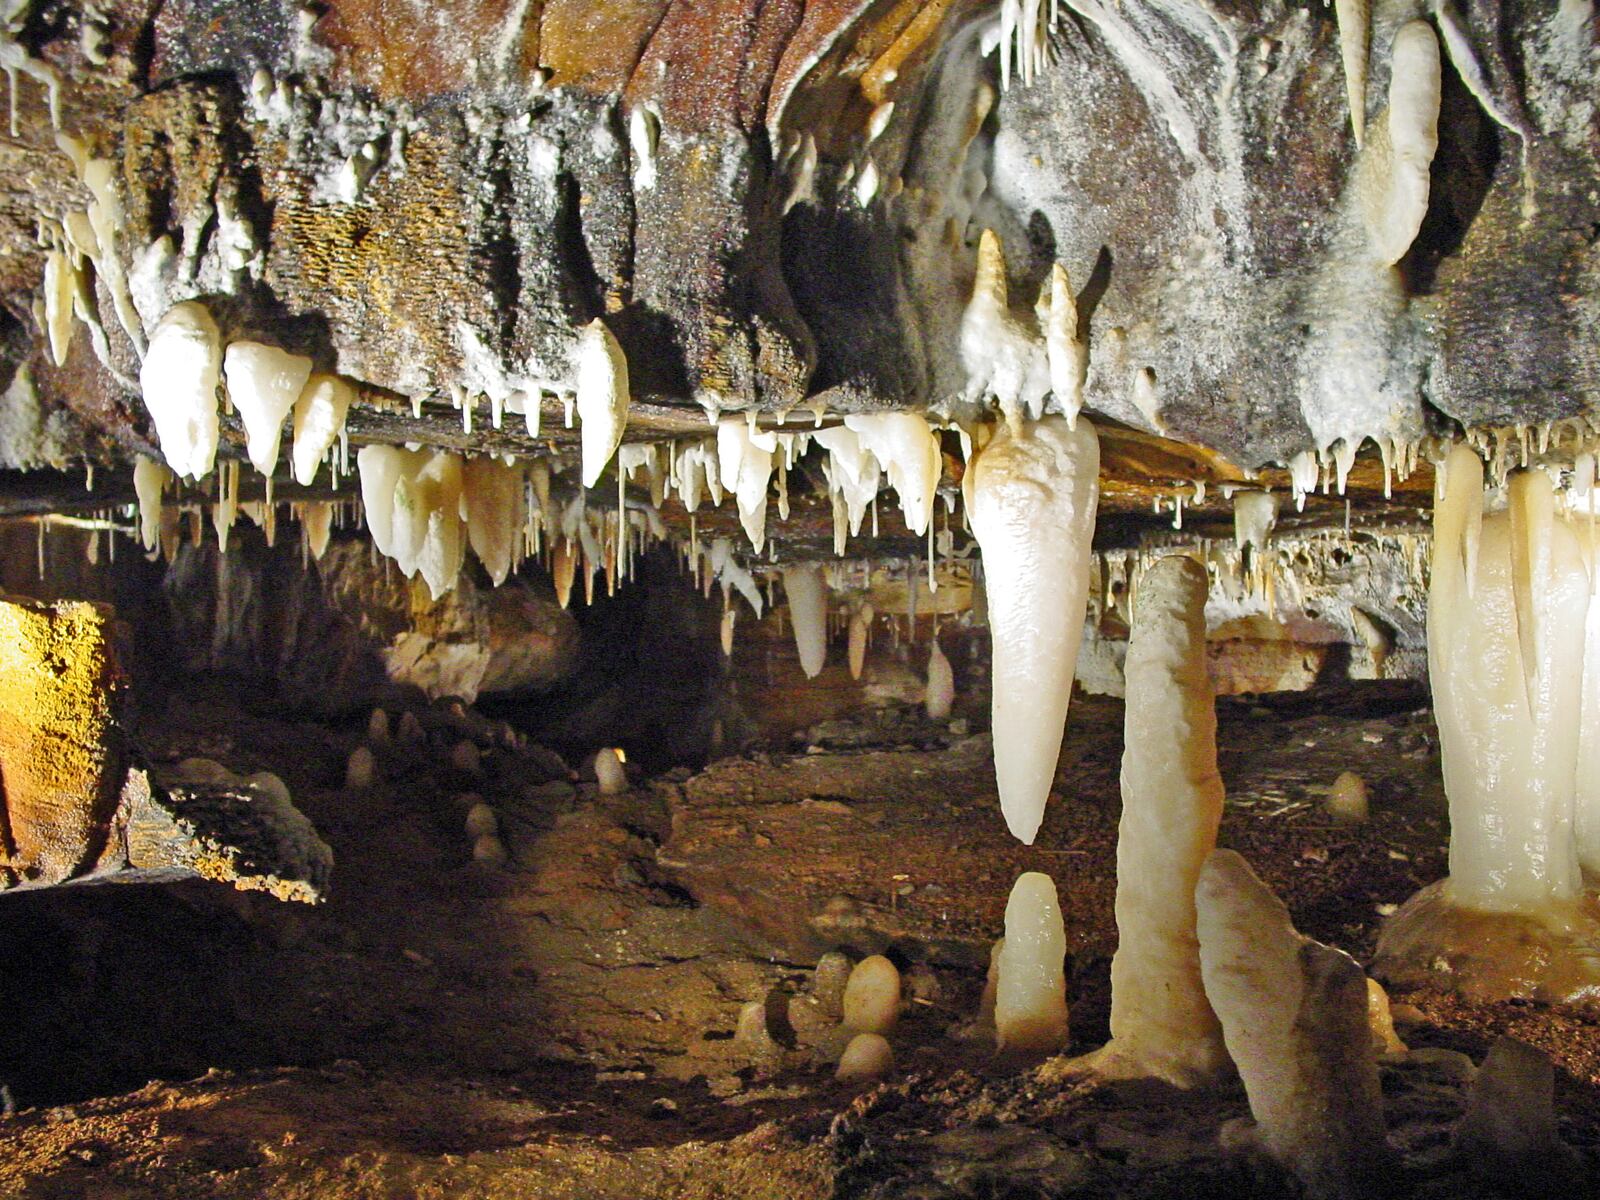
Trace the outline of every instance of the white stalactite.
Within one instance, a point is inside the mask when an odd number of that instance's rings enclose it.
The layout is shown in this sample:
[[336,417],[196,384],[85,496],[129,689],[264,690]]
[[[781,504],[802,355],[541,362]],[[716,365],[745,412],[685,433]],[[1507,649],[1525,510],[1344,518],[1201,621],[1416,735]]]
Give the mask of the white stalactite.
[[231,342],[224,353],[223,370],[229,397],[245,426],[248,456],[253,466],[264,476],[272,475],[278,458],[283,425],[309,380],[312,364],[308,357],[293,354],[278,347],[250,341]]
[[813,564],[801,564],[784,568],[782,573],[789,609],[791,626],[802,670],[808,678],[815,678],[825,667],[827,643],[827,589],[820,566]]
[[139,375],[144,402],[154,421],[161,448],[169,466],[180,475],[197,479],[209,474],[214,464],[219,438],[217,393],[222,361],[220,331],[205,306],[193,301],[177,304],[162,317],[153,332]]

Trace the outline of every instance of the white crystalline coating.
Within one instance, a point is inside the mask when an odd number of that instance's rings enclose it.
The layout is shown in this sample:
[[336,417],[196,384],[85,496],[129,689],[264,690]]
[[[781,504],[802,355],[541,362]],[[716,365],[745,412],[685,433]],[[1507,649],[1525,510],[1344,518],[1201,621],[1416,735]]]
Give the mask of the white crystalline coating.
[[908,529],[919,536],[927,532],[943,464],[938,439],[922,414],[905,412],[846,415],[845,426],[860,438],[860,444],[882,466],[890,486],[897,490]]
[[930,639],[930,649],[927,667],[927,680],[924,701],[925,714],[932,720],[945,720],[950,716],[955,694],[954,677],[951,665],[936,636]]
[[1088,353],[1078,334],[1079,316],[1075,298],[1064,265],[1055,263],[1046,286],[1049,290],[1049,303],[1044,320],[1045,343],[1050,383],[1057,407],[1073,429],[1083,404],[1083,391],[1087,375]]
[[782,574],[789,607],[792,630],[802,670],[808,678],[815,678],[825,667],[827,643],[827,589],[820,566],[816,564],[803,564],[784,568]]
[[478,457],[467,461],[464,470],[464,495],[469,543],[496,587],[503,584],[513,568],[516,548],[525,522],[525,477],[522,469],[491,457]]
[[1214,847],[1225,793],[1217,766],[1214,697],[1207,671],[1205,607],[1209,583],[1205,567],[1189,557],[1169,556],[1158,561],[1140,580],[1124,671],[1126,684],[1125,747],[1121,772],[1122,809],[1117,846],[1116,915],[1119,945],[1112,961],[1111,1045],[1101,1055],[1134,1073],[1152,1075],[1184,1087],[1207,1083],[1228,1064],[1220,1026],[1204,992],[1195,926],[1195,887],[1203,862]]
[[1066,936],[1055,885],[1048,875],[1030,871],[1017,878],[1006,907],[1004,944],[999,954],[995,1000],[996,1048],[1031,1053],[1056,1053],[1068,1043],[1069,1017],[1065,991]]
[[1195,897],[1202,972],[1207,996],[1222,1025],[1226,1045],[1246,1089],[1255,1126],[1251,1139],[1304,1182],[1309,1195],[1323,1197],[1381,1196],[1393,1178],[1376,1063],[1370,1051],[1366,976],[1350,956],[1299,935],[1285,908],[1235,851],[1214,849],[1201,870]]
[[167,464],[179,475],[197,479],[212,471],[220,433],[216,397],[222,362],[220,332],[205,306],[193,301],[177,304],[160,319],[152,335],[140,372],[140,386],[144,401],[152,416]]
[[1002,424],[988,445],[974,456],[963,480],[966,511],[982,553],[993,650],[992,722],[997,781],[1002,810],[1012,834],[1031,845],[1043,818],[1063,735],[1087,605],[1093,531],[1098,497],[1099,443],[1093,424],[1081,419],[1075,431],[1060,417],[1048,417],[1016,433]]
[[774,453],[777,448],[776,433],[756,431],[744,417],[726,417],[717,422],[718,478],[723,489],[734,494],[742,526],[754,549],[759,553],[765,545],[765,522]]
[[608,747],[597,751],[594,761],[594,768],[600,792],[604,795],[620,795],[629,791],[629,783],[618,749]]
[[648,104],[638,104],[631,110],[629,117],[629,143],[633,161],[633,183],[636,191],[645,191],[653,189],[656,183],[656,165],[660,123],[657,114]]
[[859,1033],[885,1034],[892,1032],[899,1019],[901,1004],[901,982],[898,970],[889,959],[881,955],[874,955],[864,959],[854,967],[846,984],[842,1001],[843,1022],[846,1027]]
[[1278,521],[1278,499],[1274,494],[1263,491],[1241,491],[1235,493],[1233,499],[1235,535],[1236,546],[1242,553],[1248,545],[1258,551],[1267,549],[1268,537]]
[[167,469],[157,462],[140,456],[135,461],[133,480],[139,508],[141,543],[147,551],[155,549],[158,543],[162,506],[161,497],[167,481]]
[[52,250],[47,254],[43,276],[43,290],[48,338],[53,362],[58,367],[65,365],[73,328],[73,296],[74,288],[73,271],[66,255],[58,250]]
[[1339,32],[1339,40],[1351,125],[1355,143],[1359,150],[1363,145],[1365,134],[1365,97],[1367,80],[1370,28],[1369,0],[1333,0]]
[[891,1045],[882,1035],[874,1033],[860,1033],[851,1039],[844,1049],[835,1073],[836,1080],[848,1083],[863,1083],[877,1080],[886,1076],[893,1070],[894,1058]]
[[1440,471],[1444,495],[1436,500],[1428,617],[1429,675],[1439,729],[1444,780],[1451,818],[1449,893],[1457,903],[1484,910],[1533,912],[1578,895],[1581,885],[1573,822],[1584,662],[1578,648],[1584,644],[1590,588],[1579,537],[1556,513],[1550,477],[1538,468],[1512,477],[1508,512],[1483,515],[1483,464],[1470,449],[1457,445]]
[[1393,265],[1402,258],[1414,240],[1427,212],[1430,185],[1430,166],[1438,144],[1438,119],[1441,97],[1441,71],[1438,41],[1430,25],[1417,19],[1400,27],[1391,47],[1391,79],[1386,112],[1375,122],[1358,166],[1358,184],[1361,207],[1372,252],[1380,264]]
[[307,547],[313,559],[320,561],[326,551],[330,539],[334,505],[329,501],[309,501],[299,506],[299,516]]
[[1154,372],[1148,368],[1141,368],[1134,373],[1131,400],[1136,409],[1143,415],[1153,430],[1158,433],[1166,433],[1166,425],[1160,411],[1161,405]]
[[317,466],[342,430],[355,392],[353,385],[335,375],[319,373],[311,375],[294,403],[292,426],[291,464],[295,482],[308,487],[314,479]]
[[628,368],[622,348],[602,319],[596,317],[582,332],[579,339],[576,394],[577,413],[581,423],[581,475],[584,488],[594,486],[620,444],[626,427],[630,396]]
[[1040,416],[1044,400],[1052,384],[1047,349],[1009,308],[1006,264],[1000,238],[987,228],[980,237],[973,293],[962,318],[959,346],[961,360],[967,376],[966,398],[972,402],[992,395],[1009,424],[1016,425],[1025,415]]
[[245,427],[248,458],[261,475],[271,475],[277,462],[283,425],[309,379],[312,363],[308,357],[293,354],[278,347],[250,341],[231,342],[224,355],[223,370],[229,396]]

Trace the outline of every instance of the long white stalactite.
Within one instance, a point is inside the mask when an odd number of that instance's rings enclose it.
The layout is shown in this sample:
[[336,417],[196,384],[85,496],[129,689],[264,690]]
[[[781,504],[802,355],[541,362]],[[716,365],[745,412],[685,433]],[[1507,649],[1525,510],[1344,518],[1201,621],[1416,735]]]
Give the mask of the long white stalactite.
[[1042,821],[1061,747],[1087,605],[1092,541],[1098,498],[1099,446],[1096,429],[1082,418],[1073,430],[1064,418],[1054,416],[1020,426],[1020,433],[1001,423],[989,444],[974,457],[963,480],[966,508],[983,556],[992,643],[992,723],[998,792],[1008,829],[1023,842],[1031,845]]

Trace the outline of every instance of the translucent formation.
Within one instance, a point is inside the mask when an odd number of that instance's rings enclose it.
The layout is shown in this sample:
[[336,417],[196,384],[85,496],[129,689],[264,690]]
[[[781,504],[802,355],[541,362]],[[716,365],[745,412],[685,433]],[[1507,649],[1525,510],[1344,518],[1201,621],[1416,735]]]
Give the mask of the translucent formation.
[[1400,261],[1415,239],[1427,211],[1430,186],[1430,166],[1438,145],[1438,120],[1441,98],[1441,69],[1438,42],[1431,26],[1417,19],[1400,27],[1391,46],[1391,72],[1387,108],[1374,125],[1361,156],[1358,184],[1361,208],[1372,253],[1382,265],[1392,265]]
[[1299,935],[1282,904],[1234,851],[1215,850],[1205,861],[1196,890],[1197,924],[1205,992],[1221,1023],[1226,1045],[1245,1086],[1255,1127],[1239,1133],[1301,1179],[1309,1197],[1340,1198],[1386,1195],[1395,1167],[1387,1144],[1377,1068],[1369,1046],[1366,978],[1358,965],[1346,954]]
[[1098,1055],[1096,1066],[1107,1073],[1153,1075],[1183,1087],[1211,1081],[1229,1063],[1220,1025],[1204,992],[1195,926],[1195,886],[1203,863],[1214,846],[1225,794],[1217,767],[1214,699],[1207,673],[1205,605],[1208,585],[1206,569],[1190,557],[1161,558],[1141,579],[1125,665],[1127,693],[1125,743],[1121,779],[1123,806],[1118,835],[1116,911],[1119,945],[1112,962],[1111,1043]]
[[901,982],[898,970],[889,959],[881,955],[874,955],[864,959],[853,968],[845,987],[842,999],[843,1024],[858,1033],[886,1034],[892,1032],[899,1019],[901,1004]]
[[153,460],[140,456],[135,459],[133,481],[139,508],[141,543],[147,551],[155,549],[158,543],[162,506],[162,493],[167,483],[167,471],[161,464]]
[[1011,833],[1030,845],[1041,824],[1063,736],[1088,598],[1090,554],[1098,495],[1099,443],[1093,424],[1081,419],[1075,431],[1061,417],[1048,417],[1014,432],[1004,424],[970,464],[962,483],[969,520],[983,555],[993,650],[992,729],[1000,804]]
[[908,528],[918,536],[927,532],[941,470],[941,457],[938,441],[924,417],[916,413],[889,412],[847,415],[844,425],[859,437],[861,447],[872,454],[887,475],[889,485],[896,489]]
[[754,549],[759,553],[764,547],[768,491],[773,469],[773,456],[778,446],[775,433],[757,431],[750,422],[742,418],[723,418],[717,425],[718,476],[723,490],[734,494],[741,524]]
[[152,417],[163,453],[171,469],[181,476],[198,479],[212,471],[219,439],[217,388],[221,374],[222,356],[220,331],[207,309],[197,302],[184,302],[170,308],[157,324],[140,371],[140,384],[144,402]]
[[998,1049],[1028,1053],[1054,1053],[1065,1047],[1070,1031],[1065,982],[1066,937],[1055,886],[1049,875],[1029,871],[1018,878],[1009,896],[1005,917],[1005,938],[997,960],[994,1019]]
[[1476,1174],[1519,1195],[1561,1194],[1580,1181],[1578,1157],[1560,1140],[1554,1105],[1554,1067],[1547,1055],[1536,1048],[1510,1038],[1501,1038],[1491,1047],[1473,1082],[1467,1108],[1455,1131],[1454,1148]]
[[466,551],[462,516],[462,470],[459,456],[445,452],[410,451],[386,446],[367,446],[357,454],[364,510],[373,541],[380,552],[392,557],[408,579],[420,571],[435,600],[454,587]]
[[525,520],[525,474],[521,468],[490,457],[478,457],[467,461],[464,468],[464,492],[468,541],[495,586],[503,584],[513,567]]

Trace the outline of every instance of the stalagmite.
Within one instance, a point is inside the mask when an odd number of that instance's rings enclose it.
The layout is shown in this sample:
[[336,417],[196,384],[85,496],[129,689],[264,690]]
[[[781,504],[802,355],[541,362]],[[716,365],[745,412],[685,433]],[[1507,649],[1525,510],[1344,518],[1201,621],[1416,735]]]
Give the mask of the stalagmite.
[[847,415],[844,424],[859,437],[861,446],[872,454],[887,475],[889,485],[897,491],[908,529],[917,536],[926,533],[931,519],[942,463],[938,440],[924,417],[915,413],[892,412]]
[[1325,811],[1336,820],[1353,823],[1364,822],[1368,818],[1369,808],[1368,789],[1363,779],[1353,772],[1345,771],[1336,777],[1324,806]]
[[1441,98],[1441,67],[1437,39],[1428,23],[1416,19],[1400,27],[1392,43],[1388,107],[1374,125],[1358,164],[1358,195],[1372,253],[1382,266],[1398,263],[1414,241],[1427,212],[1430,184],[1430,166],[1438,145],[1438,120]]
[[1285,908],[1235,851],[1214,850],[1202,867],[1196,892],[1197,926],[1205,993],[1220,1020],[1227,1048],[1244,1083],[1255,1124],[1239,1140],[1259,1147],[1300,1179],[1310,1197],[1341,1198],[1386,1195],[1396,1167],[1387,1143],[1377,1069],[1369,1044],[1366,978],[1357,963],[1342,952],[1299,935]]
[[190,301],[173,306],[161,319],[153,332],[140,372],[140,385],[146,407],[151,413],[164,456],[172,470],[181,476],[198,479],[212,471],[219,439],[217,388],[221,374],[222,352],[218,327],[204,305]]
[[924,701],[925,714],[932,720],[946,720],[951,714],[955,691],[953,671],[950,662],[943,652],[936,634],[930,640],[930,650],[927,668],[927,679]]
[[1554,1104],[1555,1069],[1549,1057],[1540,1049],[1504,1036],[1494,1043],[1473,1081],[1467,1108],[1454,1133],[1454,1149],[1474,1173],[1518,1195],[1558,1195],[1582,1184],[1580,1160],[1560,1139]]
[[355,395],[354,386],[337,376],[326,374],[312,374],[294,404],[292,426],[291,461],[294,478],[301,486],[309,486],[314,479],[317,466],[344,427],[349,407]]
[[344,784],[345,790],[356,791],[366,790],[371,785],[375,771],[375,761],[371,749],[365,744],[354,749],[348,758]]
[[1006,907],[1004,944],[998,956],[995,1007],[996,1044],[999,1050],[1026,1053],[1053,1053],[1065,1048],[1069,1034],[1069,1016],[1066,998],[1065,969],[1066,937],[1055,885],[1049,875],[1029,871],[1017,878]]
[[834,1077],[841,1083],[861,1083],[870,1082],[883,1078],[893,1070],[894,1058],[892,1048],[887,1040],[878,1033],[859,1033],[849,1041],[841,1057]]
[[1061,417],[1048,417],[1017,432],[1001,425],[991,442],[973,458],[962,483],[970,524],[982,550],[993,648],[992,721],[997,780],[1002,810],[1012,834],[1030,845],[1042,821],[1064,731],[1088,597],[1090,553],[1098,494],[1099,446],[1094,425],[1082,419],[1074,432]]
[[250,341],[229,343],[224,355],[223,372],[229,397],[245,426],[248,458],[259,473],[271,476],[278,458],[283,425],[310,378],[312,363],[309,358],[293,354],[278,347]]
[[784,568],[782,572],[793,634],[801,666],[807,678],[815,678],[825,667],[827,643],[827,589],[820,567],[815,564],[801,564]]
[[139,508],[141,543],[147,551],[155,549],[158,544],[162,507],[162,496],[167,480],[167,469],[157,462],[140,456],[135,459],[133,481]]
[[625,430],[630,399],[628,366],[620,344],[601,318],[596,318],[581,332],[577,356],[576,406],[581,425],[581,477],[584,488],[593,487],[620,445]]
[[811,990],[823,1015],[834,1020],[843,1020],[843,996],[854,967],[847,955],[838,951],[831,951],[821,956],[813,973]]
[[893,1031],[899,1019],[901,1004],[901,982],[898,970],[889,959],[881,955],[872,955],[858,963],[851,972],[842,996],[842,1013],[844,1026],[859,1033],[886,1034]]
[[1367,1024],[1370,1048],[1375,1057],[1393,1054],[1403,1054],[1407,1052],[1407,1048],[1397,1035],[1387,992],[1378,982],[1369,977],[1366,981],[1367,991]]
[[852,679],[859,680],[864,666],[869,631],[874,614],[872,604],[864,603],[851,614],[848,629],[848,663]]
[[1585,644],[1591,606],[1584,534],[1557,512],[1550,476],[1537,467],[1508,480],[1508,511],[1484,514],[1483,464],[1468,447],[1457,445],[1439,470],[1428,608],[1429,671],[1451,827],[1448,877],[1414,895],[1381,931],[1373,971],[1390,981],[1443,983],[1475,995],[1559,1000],[1591,995],[1600,984],[1600,964],[1592,950],[1600,929],[1592,904],[1585,902],[1575,829]]
[[624,766],[621,752],[615,748],[604,748],[597,752],[594,761],[594,767],[599,790],[602,795],[620,795],[629,791],[629,784]]
[[1107,1075],[1153,1075],[1184,1088],[1212,1081],[1229,1063],[1220,1025],[1205,994],[1195,928],[1195,887],[1203,862],[1214,847],[1225,794],[1217,766],[1214,698],[1207,672],[1205,607],[1208,584],[1206,569],[1188,556],[1167,556],[1141,576],[1124,670],[1126,683],[1125,742],[1121,778],[1123,805],[1118,835],[1116,909],[1118,947],[1112,961],[1111,1041],[1093,1061]]

